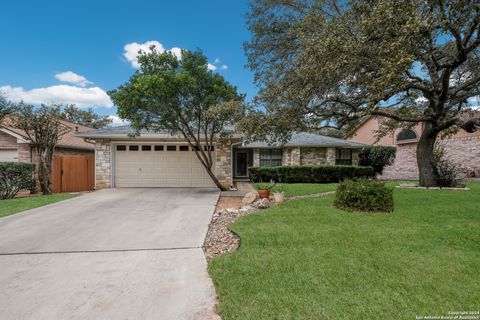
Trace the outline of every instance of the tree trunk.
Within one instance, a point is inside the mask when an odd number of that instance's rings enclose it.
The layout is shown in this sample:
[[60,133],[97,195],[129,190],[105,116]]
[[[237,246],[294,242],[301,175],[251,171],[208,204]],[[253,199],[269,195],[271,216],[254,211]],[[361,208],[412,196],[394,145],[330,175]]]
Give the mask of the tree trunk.
[[52,193],[51,175],[52,169],[52,163],[53,153],[48,150],[45,150],[38,152],[39,160],[38,177],[41,191],[44,195]]
[[[215,175],[212,171],[211,166],[208,165],[206,161],[207,160],[202,159],[202,155],[200,153],[197,149],[193,149],[195,150],[195,153],[198,159],[202,164],[206,170],[212,180],[218,188],[222,191],[226,191],[228,189],[223,186]],[[189,143],[192,147],[193,148],[194,146],[189,140]],[[199,149],[202,147],[199,145],[196,147]]]
[[419,182],[420,186],[429,187],[433,187],[438,186],[439,175],[437,169],[434,158],[434,148],[436,140],[438,134],[431,128],[427,127],[423,132],[418,142],[416,151],[418,168],[419,170]]
[[207,172],[211,178],[212,180],[221,191],[226,191],[227,189],[223,186],[215,175],[212,171],[211,168],[207,168],[205,165]]

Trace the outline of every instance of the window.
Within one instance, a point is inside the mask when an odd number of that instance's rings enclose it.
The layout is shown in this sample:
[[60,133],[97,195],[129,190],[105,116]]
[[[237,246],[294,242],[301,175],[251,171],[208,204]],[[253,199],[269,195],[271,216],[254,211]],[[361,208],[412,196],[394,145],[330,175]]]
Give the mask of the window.
[[200,151],[200,148],[197,146],[193,146],[192,152],[193,151]]
[[129,147],[129,151],[137,151],[139,150],[139,146],[137,145],[130,145]]
[[126,151],[126,145],[117,145],[116,148],[117,151]]
[[142,151],[151,151],[151,145],[142,145]]
[[397,140],[398,142],[402,141],[411,140],[416,140],[417,138],[416,132],[410,129],[403,129],[397,136]]
[[189,151],[189,146],[182,145],[180,146],[179,147],[179,151]]
[[260,167],[266,167],[281,166],[282,164],[282,150],[280,149],[261,149],[260,152]]
[[[208,151],[208,146],[204,146],[204,150],[207,151]],[[214,146],[210,146],[210,150],[213,151],[214,151]]]
[[174,145],[168,145],[167,147],[167,151],[176,151],[176,146]]
[[164,150],[164,146],[162,145],[155,145],[154,147],[154,151],[162,151]]
[[336,165],[352,165],[352,149],[338,149],[337,147],[336,152],[336,162],[335,160]]

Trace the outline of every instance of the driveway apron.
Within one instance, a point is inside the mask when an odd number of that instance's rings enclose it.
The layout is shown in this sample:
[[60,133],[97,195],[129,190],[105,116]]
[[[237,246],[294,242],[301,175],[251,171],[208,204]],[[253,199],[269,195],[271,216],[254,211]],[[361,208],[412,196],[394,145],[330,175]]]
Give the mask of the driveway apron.
[[107,189],[0,219],[0,308],[0,319],[216,319],[213,311],[215,300],[214,288],[206,269],[206,261],[201,248],[219,195],[218,190],[197,188],[136,188],[132,189]]

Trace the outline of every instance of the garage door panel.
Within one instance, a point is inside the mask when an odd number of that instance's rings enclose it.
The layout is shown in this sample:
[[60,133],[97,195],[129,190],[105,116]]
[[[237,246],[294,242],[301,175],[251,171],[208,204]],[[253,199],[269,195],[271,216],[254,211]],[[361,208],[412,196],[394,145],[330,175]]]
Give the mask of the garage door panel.
[[190,151],[141,151],[141,146],[139,151],[115,151],[114,159],[115,163],[114,174],[115,186],[120,187],[210,187],[215,186],[194,152]]

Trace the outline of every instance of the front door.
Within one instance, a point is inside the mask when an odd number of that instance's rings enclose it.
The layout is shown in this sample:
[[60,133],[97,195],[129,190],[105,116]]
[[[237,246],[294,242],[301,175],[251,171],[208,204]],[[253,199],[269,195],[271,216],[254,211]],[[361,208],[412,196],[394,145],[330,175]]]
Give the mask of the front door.
[[235,150],[235,167],[234,174],[235,172],[235,177],[248,177],[248,167],[252,165],[251,152],[251,150],[245,149],[239,149]]

